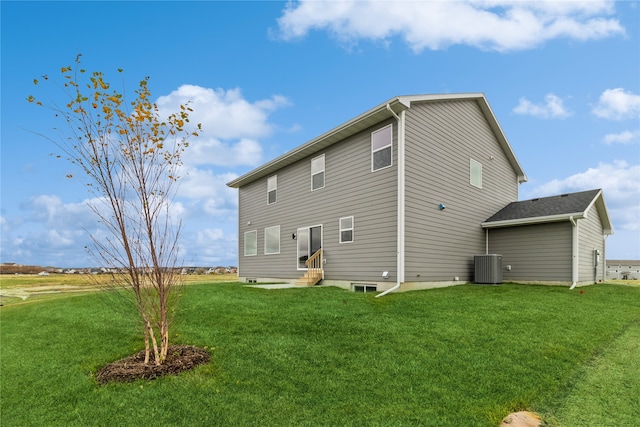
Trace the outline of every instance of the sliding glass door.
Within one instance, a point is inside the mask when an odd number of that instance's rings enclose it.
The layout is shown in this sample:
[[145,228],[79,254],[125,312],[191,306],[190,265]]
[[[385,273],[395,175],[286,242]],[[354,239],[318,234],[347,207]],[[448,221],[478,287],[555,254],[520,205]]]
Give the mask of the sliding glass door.
[[306,260],[322,247],[322,225],[300,228],[297,231],[297,249],[298,269],[307,269],[305,264]]

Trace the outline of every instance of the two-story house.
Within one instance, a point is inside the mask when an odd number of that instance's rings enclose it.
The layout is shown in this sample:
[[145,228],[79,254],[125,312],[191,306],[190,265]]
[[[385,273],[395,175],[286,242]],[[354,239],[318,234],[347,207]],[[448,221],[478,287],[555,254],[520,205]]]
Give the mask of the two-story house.
[[322,283],[360,290],[406,290],[462,283],[474,280],[474,255],[488,253],[491,224],[483,224],[507,205],[518,200],[518,186],[528,179],[483,94],[464,94],[396,96],[227,184],[239,190],[239,277],[247,281],[287,281],[308,284]]

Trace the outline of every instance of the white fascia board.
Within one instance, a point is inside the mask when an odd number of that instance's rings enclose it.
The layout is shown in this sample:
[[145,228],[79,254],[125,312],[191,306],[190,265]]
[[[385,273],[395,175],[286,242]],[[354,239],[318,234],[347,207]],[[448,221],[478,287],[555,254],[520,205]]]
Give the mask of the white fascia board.
[[545,216],[498,221],[485,222],[481,223],[482,228],[498,228],[525,225],[545,223],[567,221],[569,221],[572,216],[574,220],[585,218],[584,212],[577,212],[575,213],[565,214]]
[[595,205],[598,211],[603,230],[604,235],[610,235],[614,234],[612,225],[606,205],[604,199],[604,195],[601,189],[593,200],[585,210],[585,217],[586,217],[591,208]]

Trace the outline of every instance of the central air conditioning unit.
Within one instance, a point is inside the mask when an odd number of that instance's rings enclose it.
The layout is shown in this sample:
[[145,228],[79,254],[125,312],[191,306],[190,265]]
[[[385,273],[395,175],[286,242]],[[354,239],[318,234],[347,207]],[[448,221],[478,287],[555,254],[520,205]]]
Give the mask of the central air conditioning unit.
[[496,254],[488,254],[486,255],[478,255],[474,256],[475,275],[474,282],[478,284],[502,284],[502,255]]

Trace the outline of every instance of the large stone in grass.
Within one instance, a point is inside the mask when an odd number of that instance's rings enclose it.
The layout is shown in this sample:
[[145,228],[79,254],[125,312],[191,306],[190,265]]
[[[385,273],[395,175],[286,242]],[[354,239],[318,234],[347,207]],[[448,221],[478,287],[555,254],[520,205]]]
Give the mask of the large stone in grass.
[[541,427],[541,421],[539,416],[531,412],[525,411],[521,411],[510,414],[501,421],[500,427]]

